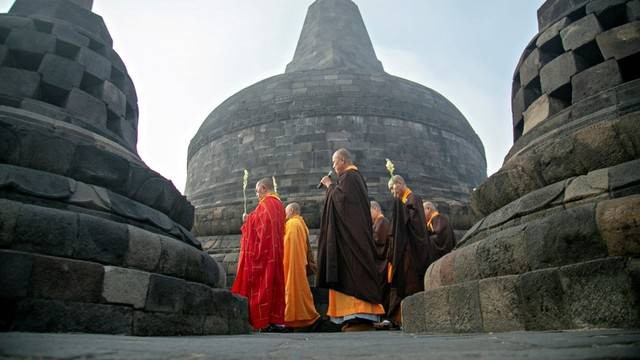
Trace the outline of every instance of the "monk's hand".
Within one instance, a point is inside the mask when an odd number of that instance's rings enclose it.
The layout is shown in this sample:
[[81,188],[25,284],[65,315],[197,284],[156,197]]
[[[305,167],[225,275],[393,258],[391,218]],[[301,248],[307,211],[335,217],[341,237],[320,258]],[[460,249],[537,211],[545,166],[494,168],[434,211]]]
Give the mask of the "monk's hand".
[[243,213],[242,219],[243,223],[247,221],[246,220],[248,216],[248,215],[247,213]]
[[322,178],[320,182],[321,182],[322,185],[328,188],[332,183],[332,181],[330,177],[328,176],[326,176]]

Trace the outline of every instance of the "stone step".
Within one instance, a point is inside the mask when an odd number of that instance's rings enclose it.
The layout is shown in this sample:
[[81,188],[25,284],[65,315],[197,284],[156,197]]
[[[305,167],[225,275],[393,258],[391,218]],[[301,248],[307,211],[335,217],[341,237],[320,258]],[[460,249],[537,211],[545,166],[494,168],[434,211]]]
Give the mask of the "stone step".
[[640,259],[624,257],[610,257],[568,265],[526,272],[522,274],[494,277],[435,288],[418,293],[405,299],[402,304],[403,326],[404,331],[413,333],[424,332],[438,333],[501,332],[505,331],[598,328],[632,328],[640,326]]

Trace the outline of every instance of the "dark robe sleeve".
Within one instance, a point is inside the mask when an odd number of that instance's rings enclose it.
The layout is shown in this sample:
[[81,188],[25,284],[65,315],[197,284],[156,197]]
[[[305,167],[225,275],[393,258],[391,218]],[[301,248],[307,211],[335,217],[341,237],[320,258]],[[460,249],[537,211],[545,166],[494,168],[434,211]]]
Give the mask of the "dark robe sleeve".
[[453,229],[449,224],[448,219],[442,215],[438,215],[432,219],[433,232],[430,235],[430,240],[433,250],[430,259],[430,263],[434,262],[452,250],[455,245],[455,235]]

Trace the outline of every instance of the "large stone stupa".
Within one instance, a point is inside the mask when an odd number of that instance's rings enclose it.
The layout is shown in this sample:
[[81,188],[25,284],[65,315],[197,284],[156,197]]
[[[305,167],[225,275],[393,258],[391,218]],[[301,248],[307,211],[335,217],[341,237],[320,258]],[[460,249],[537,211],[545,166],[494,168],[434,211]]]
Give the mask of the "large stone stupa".
[[170,182],[146,166],[136,152],[138,111],[136,92],[125,66],[112,47],[112,40],[102,18],[91,11],[93,0],[16,0],[8,14],[0,14],[0,309],[0,331],[34,331],[89,332],[141,335],[171,335],[236,333],[248,331],[246,301],[220,288],[225,282],[225,274],[209,255],[201,251],[200,245],[190,232],[193,221],[193,207]]
[[[242,179],[244,168],[252,174],[247,194],[253,195],[253,185],[259,178],[275,176],[282,200],[301,202],[303,214],[310,228],[318,228],[324,192],[316,188],[319,179],[330,170],[332,152],[344,146],[355,154],[357,164],[367,180],[370,196],[384,204],[391,202],[387,184],[389,176],[385,167],[385,158],[392,159],[398,174],[404,176],[412,188],[424,197],[460,206],[468,201],[471,191],[486,178],[486,163],[483,145],[465,118],[452,103],[437,92],[413,82],[387,74],[377,58],[358,8],[351,0],[317,0],[310,6],[293,59],[288,65],[285,73],[261,81],[228,98],[208,116],[191,142],[189,149],[186,195],[196,208],[194,231],[200,237],[216,235],[212,245],[228,249],[229,272],[235,271],[233,262],[238,243],[237,237],[219,235],[239,233],[243,208]],[[255,195],[249,205],[249,210],[255,206]]]
[[513,123],[515,143],[505,158],[504,165],[472,194],[472,206],[483,218],[468,232],[454,251],[432,264],[425,275],[425,291],[403,301],[404,330],[412,332],[481,332],[591,328],[638,328],[640,324],[640,70],[640,1],[548,0],[538,10],[539,31],[525,49],[513,78]]

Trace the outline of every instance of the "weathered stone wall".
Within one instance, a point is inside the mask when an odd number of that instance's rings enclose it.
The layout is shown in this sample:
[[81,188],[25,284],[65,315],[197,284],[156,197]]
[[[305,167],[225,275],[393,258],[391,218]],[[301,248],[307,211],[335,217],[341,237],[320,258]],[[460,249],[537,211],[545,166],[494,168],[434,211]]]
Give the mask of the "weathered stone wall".
[[640,2],[619,0],[548,0],[538,12],[541,31],[527,47],[514,77],[514,145],[500,170],[473,192],[472,209],[485,217],[470,229],[455,250],[430,266],[425,275],[425,291],[406,299],[402,306],[407,331],[460,332],[622,327],[631,328],[640,326],[639,256],[640,251],[640,83],[637,62],[640,45],[640,30],[637,13]]
[[249,331],[246,300],[232,295],[224,288],[226,276],[219,265],[205,252],[190,231],[193,223],[193,207],[169,181],[147,167],[136,153],[137,103],[135,89],[122,61],[112,48],[112,41],[102,19],[90,11],[92,1],[43,0],[17,0],[8,14],[0,14],[0,307],[0,331],[35,331],[94,332],[139,335],[176,335],[245,333]]
[[[336,70],[319,70],[280,75],[260,82],[238,93],[219,106],[206,120],[190,144],[186,195],[197,208],[194,229],[199,236],[238,233],[242,210],[242,170],[250,169],[252,184],[262,177],[276,175],[279,193],[285,201],[302,201],[303,213],[311,228],[319,226],[320,204],[325,194],[316,188],[318,181],[330,168],[331,153],[344,146],[354,153],[357,165],[366,178],[370,196],[384,203],[389,202],[387,184],[388,174],[385,168],[385,158],[390,158],[394,163],[398,173],[404,176],[412,188],[424,197],[466,202],[471,190],[485,178],[486,166],[482,144],[462,115],[451,103],[434,91],[411,82],[383,73],[375,74]],[[254,197],[251,184],[247,196]]]

